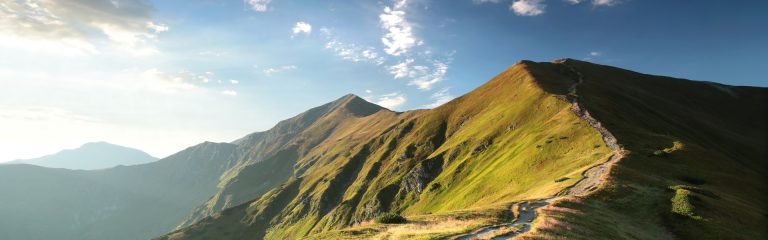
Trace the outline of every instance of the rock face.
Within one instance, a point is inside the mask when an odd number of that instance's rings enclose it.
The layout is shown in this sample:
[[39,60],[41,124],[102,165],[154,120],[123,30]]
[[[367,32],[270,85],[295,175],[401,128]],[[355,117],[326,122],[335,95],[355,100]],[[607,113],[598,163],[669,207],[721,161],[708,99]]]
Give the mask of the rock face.
[[408,172],[402,181],[400,195],[405,195],[409,193],[412,193],[417,196],[423,192],[431,181],[441,173],[443,164],[442,157],[437,157],[439,158],[425,160],[420,162]]

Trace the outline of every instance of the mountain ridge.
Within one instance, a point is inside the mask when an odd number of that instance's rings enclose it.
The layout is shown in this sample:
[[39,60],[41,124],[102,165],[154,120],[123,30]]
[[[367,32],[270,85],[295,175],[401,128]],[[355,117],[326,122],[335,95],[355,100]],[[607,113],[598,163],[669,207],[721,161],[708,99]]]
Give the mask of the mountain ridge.
[[62,150],[56,153],[47,155],[41,157],[28,159],[20,159],[7,162],[2,164],[29,164],[53,168],[63,168],[75,170],[92,170],[109,168],[121,165],[137,165],[152,162],[158,159],[140,150],[113,144],[101,141],[102,142],[92,142],[86,143],[77,148]]
[[[440,219],[443,214],[464,209],[487,209],[472,214],[498,211],[496,207],[530,199],[543,198],[579,181],[581,172],[607,160],[610,155],[601,142],[597,130],[583,127],[587,123],[576,118],[568,99],[571,85],[579,89],[579,105],[612,131],[627,150],[625,159],[606,169],[607,184],[586,197],[562,199],[542,208],[537,222],[559,221],[580,231],[566,231],[557,224],[545,224],[525,234],[525,238],[546,239],[568,236],[579,239],[594,237],[639,236],[645,239],[671,239],[682,236],[707,239],[725,234],[742,239],[763,234],[755,227],[766,220],[743,211],[729,199],[711,200],[696,203],[705,217],[717,204],[710,201],[717,201],[742,216],[749,216],[755,224],[735,225],[719,221],[715,225],[695,220],[669,221],[678,215],[668,210],[670,196],[664,191],[680,179],[709,179],[704,181],[712,184],[738,172],[738,168],[722,168],[722,174],[689,176],[652,154],[660,148],[676,159],[686,156],[686,151],[710,151],[711,158],[728,155],[743,146],[765,146],[764,123],[745,121],[753,111],[738,102],[765,99],[767,91],[762,88],[730,87],[739,99],[723,98],[734,95],[706,83],[651,75],[570,59],[551,62],[520,61],[478,88],[437,108],[403,112],[411,118],[403,118],[384,130],[380,136],[361,141],[334,143],[350,149],[341,155],[300,158],[296,163],[312,162],[308,169],[300,171],[280,186],[249,202],[237,205],[168,234],[159,239],[203,239],[207,237],[230,239],[247,236],[269,239],[300,238],[367,238],[382,234],[391,234],[386,226],[368,225],[344,231],[345,227],[364,222],[382,212],[393,211],[421,219]],[[603,196],[624,192],[635,200],[625,200],[649,210],[643,214],[624,210]],[[744,201],[761,202],[765,199],[749,200],[736,188],[714,184],[685,188],[694,189],[704,188],[714,194],[737,194]],[[766,165],[757,159],[767,155],[759,150],[739,160],[723,158],[722,162],[745,162],[745,166],[764,170]],[[723,131],[704,134],[689,130],[678,122],[688,122],[695,126],[708,126],[710,121],[719,123]],[[697,148],[698,144],[721,141],[723,137],[742,140],[708,150]],[[661,134],[674,134],[678,136],[671,147],[655,145]],[[493,173],[498,171],[553,179],[548,181],[533,181],[518,177]],[[644,175],[662,180],[649,182],[626,174],[632,168]],[[526,174],[514,169],[524,163],[533,163]],[[756,184],[763,178],[750,175],[741,180]],[[688,162],[698,172],[709,167]],[[573,159],[582,159],[579,165],[564,165]],[[542,172],[542,163],[558,165]],[[645,121],[634,121],[626,116],[639,115]],[[665,170],[649,170],[646,166],[664,166]],[[579,154],[580,147],[585,151],[598,151],[593,154]],[[565,176],[548,172],[555,170],[568,172]],[[739,130],[743,126],[754,126],[753,131]],[[632,222],[618,216],[637,216]],[[646,189],[651,192],[632,192],[633,188]],[[718,115],[720,111],[733,113],[725,117]],[[701,110],[710,103],[715,110]],[[514,180],[500,187],[502,179]],[[609,224],[610,219],[619,219],[618,224]],[[758,207],[752,212],[766,212]],[[599,207],[608,203],[614,208]],[[762,185],[753,185],[757,189],[766,188]],[[741,232],[732,231],[739,228],[747,228]],[[630,98],[620,94],[628,91]],[[619,186],[634,186],[626,190]]]

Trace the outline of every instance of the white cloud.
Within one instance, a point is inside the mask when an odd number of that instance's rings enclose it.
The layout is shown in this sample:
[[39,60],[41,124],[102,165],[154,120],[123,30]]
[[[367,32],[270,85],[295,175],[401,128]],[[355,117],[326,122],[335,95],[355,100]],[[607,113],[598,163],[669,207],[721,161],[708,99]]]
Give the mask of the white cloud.
[[617,4],[621,2],[618,0],[593,0],[592,3],[593,5],[598,6],[612,6]]
[[383,107],[390,109],[396,109],[407,101],[405,95],[398,92],[394,92],[394,93],[385,94],[378,97],[373,100],[374,103]]
[[405,59],[405,60],[397,64],[388,67],[387,69],[391,75],[392,74],[395,79],[406,78],[410,78],[408,85],[415,85],[421,90],[428,90],[432,88],[432,86],[443,80],[448,71],[449,65],[448,66],[450,60],[443,61],[433,60],[429,60],[432,64],[432,66],[418,65],[414,65],[415,59]]
[[403,78],[408,77],[412,77],[417,73],[409,67],[414,61],[414,59],[405,59],[404,61],[394,65],[388,67],[389,72],[393,75],[395,79]]
[[292,32],[294,36],[299,34],[303,34],[308,35],[310,34],[312,30],[312,27],[310,23],[299,21],[301,22],[297,22],[292,29]]
[[387,53],[394,56],[398,56],[408,52],[411,47],[423,44],[423,41],[418,40],[414,35],[412,25],[406,18],[406,12],[407,0],[396,0],[394,5],[391,7],[387,6],[379,16],[380,20],[380,26],[387,32],[381,39],[382,43],[386,46],[384,50]]
[[[591,0],[591,4],[595,6],[613,6],[618,4],[621,2],[618,0]],[[582,3],[588,1],[586,0],[564,0],[567,2],[574,5]]]
[[[433,63],[432,71],[427,74],[422,75],[415,78],[408,84],[411,85],[416,85],[419,89],[424,90],[429,90],[434,85],[439,82],[443,80],[448,70],[448,63],[444,62],[437,61]],[[424,69],[424,66],[418,66],[423,69]]]
[[251,9],[257,12],[265,12],[268,10],[271,0],[247,0],[246,4],[250,5]]
[[168,31],[170,27],[153,21],[150,15],[152,7],[142,0],[124,0],[116,4],[105,1],[81,0],[58,1],[54,0],[30,0],[26,1],[4,1],[0,6],[0,39],[0,45],[17,49],[32,49],[44,46],[43,50],[55,50],[47,53],[57,54],[61,52],[81,55],[97,53],[103,50],[116,50],[138,55],[145,55],[157,52],[153,45],[158,33]]
[[229,80],[230,83],[234,85],[239,84],[239,81],[237,80]]
[[232,90],[227,90],[220,92],[225,95],[232,96],[236,96],[237,94],[237,92]]
[[166,25],[160,24],[156,24],[153,22],[148,22],[146,27],[152,30],[157,33],[161,32],[165,32],[169,30],[170,28]]
[[426,108],[435,108],[448,102],[455,98],[454,96],[450,94],[449,90],[451,90],[448,88],[444,88],[432,94],[430,98],[434,100],[434,102],[430,104],[426,105],[423,106]]
[[384,64],[385,58],[381,56],[377,53],[375,48],[371,47],[363,47],[353,44],[346,44],[341,42],[337,40],[330,40],[325,46],[326,49],[330,49],[334,51],[337,55],[343,59],[348,60],[355,62],[362,62],[360,61],[375,63],[373,64],[379,65]]
[[294,65],[285,65],[287,66],[282,66],[274,68],[270,68],[263,70],[263,72],[265,75],[270,76],[277,73],[293,70],[297,69],[298,67]]
[[589,55],[594,57],[599,56],[603,55],[602,54],[601,52],[593,51],[589,53]]
[[511,6],[510,5],[510,10],[513,10],[517,15],[526,16],[536,16],[544,13],[544,10],[547,6],[543,4],[543,0],[515,0]]
[[473,2],[473,3],[477,4],[490,3],[498,3],[501,1],[499,0],[472,0]]

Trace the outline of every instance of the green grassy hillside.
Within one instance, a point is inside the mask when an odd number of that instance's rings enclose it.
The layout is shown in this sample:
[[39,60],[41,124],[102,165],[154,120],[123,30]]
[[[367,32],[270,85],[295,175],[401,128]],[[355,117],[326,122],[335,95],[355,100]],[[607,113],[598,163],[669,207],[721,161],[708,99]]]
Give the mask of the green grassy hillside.
[[[292,177],[280,186],[253,200],[223,211],[164,237],[170,239],[241,239],[246,238],[293,239],[331,231],[367,221],[384,212],[400,212],[406,216],[429,215],[452,215],[459,210],[481,215],[520,200],[548,197],[581,179],[581,173],[589,167],[607,160],[610,150],[604,146],[599,133],[571,112],[569,102],[543,89],[548,88],[564,90],[570,83],[547,83],[535,81],[533,73],[549,74],[530,61],[517,64],[474,91],[436,109],[399,113],[382,111],[363,117],[347,118],[335,127],[320,143],[297,156]],[[261,173],[253,170],[251,178],[258,178]],[[246,177],[242,171],[239,177]]]
[[606,189],[587,198],[562,201],[545,210],[540,229],[525,239],[597,239],[765,239],[768,235],[765,228],[768,224],[768,180],[768,90],[764,88],[728,86],[709,82],[701,82],[642,74],[621,69],[568,59],[563,64],[541,63],[546,67],[555,70],[567,63],[585,76],[585,82],[580,86],[581,100],[596,118],[606,124],[630,153],[614,167]]

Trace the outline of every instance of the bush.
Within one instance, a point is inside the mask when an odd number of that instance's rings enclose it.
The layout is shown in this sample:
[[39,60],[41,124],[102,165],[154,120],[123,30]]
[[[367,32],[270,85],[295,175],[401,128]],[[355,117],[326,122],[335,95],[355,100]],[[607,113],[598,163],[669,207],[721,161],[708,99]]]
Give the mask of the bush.
[[375,218],[375,222],[377,223],[386,224],[396,224],[403,223],[407,222],[407,219],[396,213],[385,213],[381,215],[380,215]]
[[671,199],[672,207],[671,211],[674,213],[685,216],[695,219],[701,219],[701,217],[694,214],[694,206],[691,204],[690,199],[691,192],[684,188],[676,188],[674,197]]

